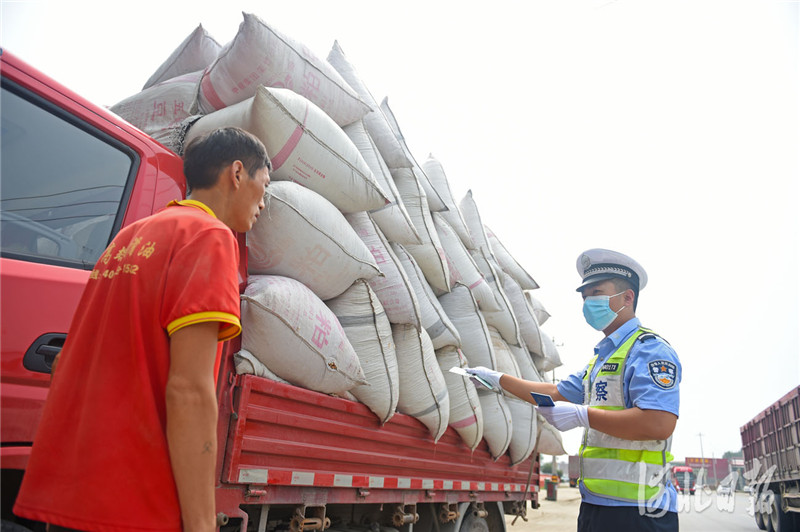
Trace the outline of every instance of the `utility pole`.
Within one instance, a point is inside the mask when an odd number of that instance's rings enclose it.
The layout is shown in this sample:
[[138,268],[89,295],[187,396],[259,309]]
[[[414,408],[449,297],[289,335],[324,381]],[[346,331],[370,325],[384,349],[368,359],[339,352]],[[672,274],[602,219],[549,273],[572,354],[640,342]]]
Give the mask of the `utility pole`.
[[703,450],[702,439],[703,434],[702,433],[698,433],[699,439],[700,437],[701,460],[701,471],[703,471],[703,477],[704,481],[706,481],[705,468],[705,463]]

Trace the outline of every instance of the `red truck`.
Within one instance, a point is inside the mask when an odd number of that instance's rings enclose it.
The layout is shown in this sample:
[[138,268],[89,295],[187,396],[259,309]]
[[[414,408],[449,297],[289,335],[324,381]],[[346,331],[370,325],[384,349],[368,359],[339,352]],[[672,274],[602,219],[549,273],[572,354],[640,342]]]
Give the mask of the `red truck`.
[[[2,184],[0,281],[2,292],[0,452],[2,499],[0,503],[3,530],[44,530],[42,525],[21,520],[11,513],[48,392],[50,366],[65,340],[70,321],[92,267],[110,240],[121,228],[164,207],[170,200],[184,197],[185,189],[181,158],[107,110],[92,104],[5,51],[0,49],[2,81]],[[505,514],[524,515],[528,503],[538,508],[538,454],[513,467],[507,455],[493,461],[485,441],[472,453],[451,427],[437,443],[420,421],[399,413],[383,426],[365,405],[234,371],[233,355],[240,347],[238,338],[226,344],[218,381],[219,443],[216,501],[220,530],[353,530],[387,526],[407,530],[456,532],[462,530],[505,531]],[[246,279],[247,250],[243,235],[239,235],[242,279]]]
[[672,477],[674,485],[679,493],[687,493],[691,495],[695,493],[696,489],[696,475],[694,472],[692,467],[686,466],[673,466],[672,471]]
[[744,425],[740,429],[745,462],[745,478],[754,500],[754,516],[759,529],[774,532],[794,531],[800,529],[800,386],[797,386]]

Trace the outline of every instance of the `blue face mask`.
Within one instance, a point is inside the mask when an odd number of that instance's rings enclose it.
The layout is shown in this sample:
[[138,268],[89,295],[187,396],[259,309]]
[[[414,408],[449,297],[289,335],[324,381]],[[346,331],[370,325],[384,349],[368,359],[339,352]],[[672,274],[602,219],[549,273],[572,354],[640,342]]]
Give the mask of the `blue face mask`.
[[[587,296],[584,301],[583,308],[583,314],[588,324],[598,331],[602,331],[610,325],[617,317],[619,311],[616,312],[611,309],[609,302],[610,298],[624,293],[624,291],[610,296],[609,295]],[[625,307],[623,306],[620,311]]]

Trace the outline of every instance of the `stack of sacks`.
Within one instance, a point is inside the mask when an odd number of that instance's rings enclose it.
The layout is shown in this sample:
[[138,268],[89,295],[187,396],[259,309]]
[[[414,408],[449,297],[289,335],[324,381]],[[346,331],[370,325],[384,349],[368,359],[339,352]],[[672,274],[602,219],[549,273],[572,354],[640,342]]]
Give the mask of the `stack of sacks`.
[[[501,306],[496,302],[495,294],[464,245],[453,228],[442,215],[442,213],[433,213],[433,218],[445,255],[451,275],[451,288],[458,282],[468,286],[481,309],[488,311],[501,311]],[[438,295],[445,293],[440,291]]]
[[367,384],[354,387],[350,391],[358,400],[368,406],[378,417],[382,424],[387,421],[395,414],[399,395],[399,378],[397,361],[390,323],[378,298],[365,280],[359,279],[341,295],[326,302],[327,305],[336,316],[359,359]]
[[[337,42],[327,58],[334,67],[372,109],[364,118],[364,126],[374,145],[389,171],[399,194],[398,198],[405,208],[419,239],[417,243],[401,242],[414,257],[432,287],[444,291],[449,290],[449,274],[444,259],[444,254],[431,218],[431,211],[441,211],[447,208],[432,186],[428,178],[417,163],[406,145],[398,126],[385,101],[383,106],[379,106],[352,64],[348,60]],[[384,233],[388,235],[389,231],[384,228]]]
[[459,435],[470,450],[474,450],[478,445],[483,437],[484,431],[484,421],[477,390],[469,379],[460,375],[450,372],[450,368],[457,367],[463,368],[468,367],[466,359],[458,348],[454,346],[447,346],[434,352],[445,379],[450,399],[450,413],[449,424]]
[[203,70],[215,60],[221,46],[199,25],[172,53],[167,59],[145,83],[142,91],[115,104],[110,110],[177,153],[181,151],[180,141],[176,134],[179,125],[191,116]]
[[301,281],[323,300],[330,299],[339,295],[351,286],[356,279],[369,279],[381,273],[372,255],[342,214],[320,195],[295,183],[287,182],[273,182],[267,189],[266,199],[267,207],[247,236],[249,273],[288,276]]
[[361,118],[370,110],[370,106],[364,102],[330,64],[312,54],[306,46],[279,32],[254,15],[245,13],[236,37],[221,50],[215,62],[205,70],[200,85],[198,104],[201,113],[209,113],[243,101],[253,96],[260,85],[271,87],[284,87],[313,102],[341,126],[352,123]]
[[438,213],[453,229],[461,240],[465,248],[469,249],[473,249],[475,245],[471,237],[465,220],[454,198],[442,164],[430,153],[428,158],[423,164],[423,170],[429,178],[431,185],[442,200],[446,209]]
[[200,24],[170,55],[146,82],[143,87],[144,90],[168,80],[188,73],[202,71],[217,58],[221,47],[213,37]]
[[[512,435],[508,450],[512,464],[520,463],[530,456],[534,449],[538,433],[536,414],[534,404],[524,401],[504,391],[507,404],[511,413],[512,423]],[[512,352],[511,348],[496,329],[489,327],[490,334],[497,361],[497,371],[519,378],[524,378],[516,357]]]
[[523,346],[518,340],[522,339],[535,363],[536,369],[541,372],[549,371],[561,365],[560,357],[551,337],[539,328],[549,315],[543,308],[537,311],[530,302],[535,300],[528,291],[538,288],[538,284],[508,251],[496,235],[484,223],[470,190],[459,204],[476,249],[470,251],[473,258],[495,293],[497,301],[501,304],[501,311],[496,313],[486,312],[487,322],[497,328],[510,345]]
[[[249,281],[243,297],[242,322],[243,330],[242,347],[251,353],[277,376],[293,384],[321,392],[342,395],[357,386],[355,393],[366,397],[365,402],[383,422],[393,414],[396,400],[391,396],[393,356],[391,341],[386,341],[387,327],[380,320],[384,315],[371,292],[357,291],[358,279],[369,279],[378,275],[380,271],[370,252],[339,210],[317,193],[289,181],[272,183],[267,190],[267,209],[247,235]],[[349,289],[355,292],[333,306],[344,315],[364,314],[363,310],[352,311],[348,304],[352,297],[369,306],[369,320],[376,322],[368,330],[373,336],[368,340],[361,339],[366,333],[359,327],[344,329],[337,317],[323,302],[341,295]],[[351,335],[360,339],[354,344],[368,343],[372,357],[366,358],[354,350]],[[363,393],[364,384],[375,384],[376,390],[389,389],[388,393],[378,397]],[[327,350],[334,348],[347,355],[346,365],[333,358]],[[367,363],[372,381],[366,380],[359,360]],[[317,360],[325,371],[309,371],[309,365]],[[329,372],[341,372],[346,368],[345,378],[333,379]],[[295,358],[295,352],[304,350],[317,355]],[[381,364],[385,367],[382,373],[374,368]],[[293,344],[288,343],[288,338],[296,338]],[[373,352],[377,345],[378,355]]]
[[[386,98],[378,104],[336,42],[326,61],[316,58],[306,47],[247,13],[235,38],[222,49],[200,26],[150,78],[139,96],[116,107],[181,153],[185,142],[220,126],[239,126],[262,139],[273,161],[267,208],[247,238],[250,281],[243,296],[243,346],[235,358],[237,370],[364,402],[383,424],[397,411],[419,418],[436,442],[450,424],[471,450],[484,438],[495,460],[507,452],[516,464],[531,453],[531,435],[541,429],[529,405],[520,405],[501,394],[476,389],[470,380],[448,372],[448,368],[483,365],[534,380],[554,363],[552,343],[539,328],[547,311],[526,292],[539,287],[481,220],[471,194],[457,205],[441,162],[431,156],[421,166],[415,161]],[[151,112],[170,108],[171,116]]]
[[450,320],[430,287],[426,282],[424,275],[411,254],[401,244],[392,244],[392,249],[396,257],[398,257],[416,294],[422,319],[421,324],[428,333],[436,350],[448,345],[460,347],[461,341],[457,330]]
[[325,393],[343,393],[357,385],[366,383],[359,360],[336,317],[315,294],[302,283],[287,277],[250,275],[242,300],[242,348],[252,354],[278,376],[293,384]]
[[[556,456],[566,454],[563,445],[561,433],[546,421],[543,416],[537,412],[533,418],[533,424],[538,425],[537,432],[537,436],[535,448],[540,453]],[[537,382],[542,382],[544,381],[534,368],[534,375],[528,379]]]
[[391,323],[421,326],[421,313],[416,293],[399,259],[392,250],[391,244],[377,225],[374,219],[367,212],[349,214],[345,216],[351,226],[370,251],[382,274],[369,280],[370,285],[377,295]]
[[288,89],[258,87],[253,97],[200,118],[190,129],[186,137],[187,143],[197,136],[220,127],[236,126],[251,132],[264,143],[272,159],[273,169],[270,176],[273,181],[294,181],[320,194],[343,212],[356,212],[382,207],[389,201],[355,145],[331,118],[309,100]]
[[450,398],[443,374],[437,362],[432,342],[425,329],[419,329],[409,324],[393,324],[392,329],[396,349],[399,372],[400,394],[397,409],[401,412],[417,418],[429,429],[434,441],[438,441],[448,427],[450,412]]
[[421,244],[420,238],[401,199],[390,172],[373,141],[366,129],[363,119],[342,128],[359,151],[372,172],[376,180],[389,197],[390,203],[371,211],[370,215],[389,239],[400,244]]

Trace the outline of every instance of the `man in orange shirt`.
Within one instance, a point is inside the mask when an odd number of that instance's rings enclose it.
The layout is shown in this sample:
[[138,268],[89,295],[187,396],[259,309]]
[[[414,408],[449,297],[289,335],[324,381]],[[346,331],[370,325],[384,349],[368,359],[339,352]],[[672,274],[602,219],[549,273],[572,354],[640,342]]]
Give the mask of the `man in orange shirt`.
[[215,381],[222,341],[235,337],[241,330],[239,319],[238,243],[233,233],[249,231],[263,208],[270,165],[265,147],[256,137],[238,128],[222,128],[195,139],[185,148],[184,171],[190,192],[186,200],[171,202],[167,209],[124,228],[109,245],[91,273],[59,360],[14,512],[21,516],[50,524],[52,530],[215,531],[214,475],[217,455]]

